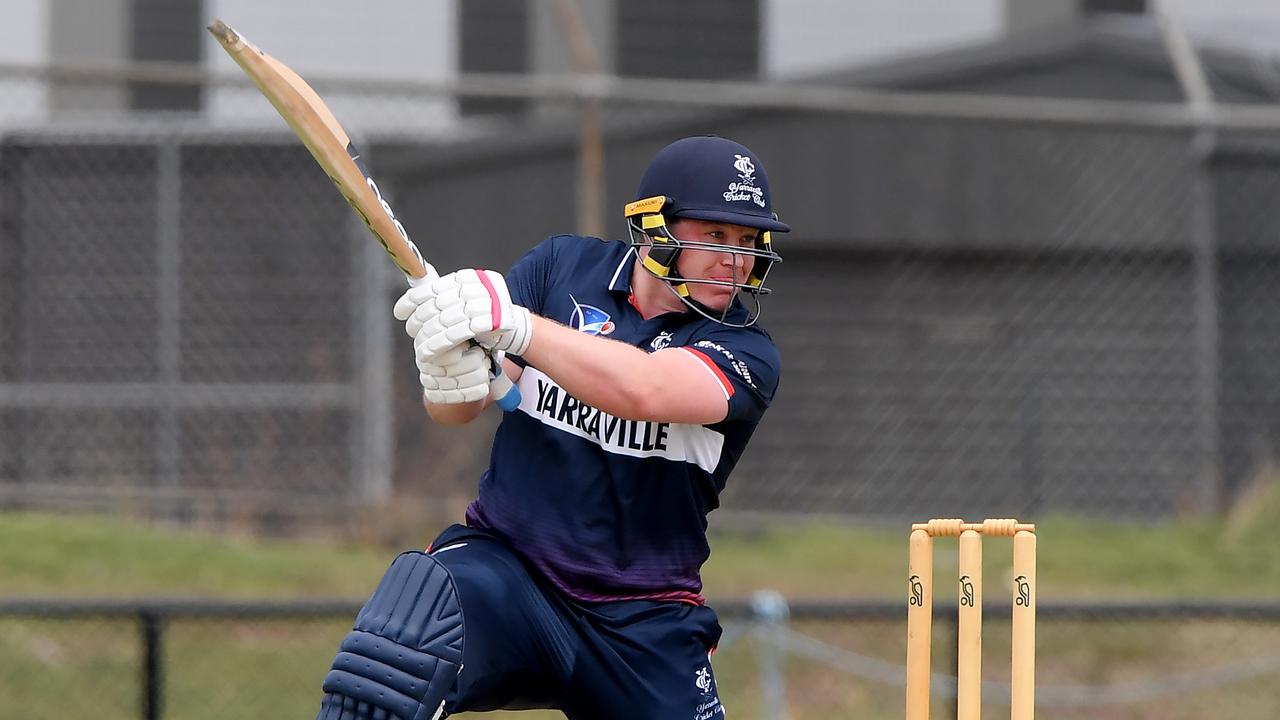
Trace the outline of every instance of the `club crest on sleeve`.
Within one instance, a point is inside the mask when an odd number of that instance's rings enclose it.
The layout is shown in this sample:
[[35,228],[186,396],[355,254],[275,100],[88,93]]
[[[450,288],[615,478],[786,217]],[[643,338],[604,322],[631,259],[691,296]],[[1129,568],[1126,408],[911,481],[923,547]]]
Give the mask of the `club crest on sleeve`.
[[615,330],[616,326],[610,315],[597,307],[580,303],[570,294],[570,299],[574,305],[574,309],[569,320],[569,326],[582,332],[593,335],[609,335]]

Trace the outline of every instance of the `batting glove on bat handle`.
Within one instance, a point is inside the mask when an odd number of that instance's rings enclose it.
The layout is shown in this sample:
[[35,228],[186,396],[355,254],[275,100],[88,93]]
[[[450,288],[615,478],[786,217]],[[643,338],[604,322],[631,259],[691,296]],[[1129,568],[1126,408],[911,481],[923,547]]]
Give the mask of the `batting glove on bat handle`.
[[529,311],[513,302],[505,280],[499,273],[485,270],[464,269],[441,277],[428,287],[411,289],[398,301],[395,309],[396,317],[405,321],[406,332],[415,337],[415,346],[429,354],[441,354],[463,342],[474,340],[486,348],[502,350],[518,356],[523,354],[529,345],[533,329]]
[[[393,312],[397,319],[406,322],[406,333],[417,340],[417,334],[422,328],[426,319],[432,316],[430,306],[425,314],[416,312],[435,298],[436,294],[430,284],[439,278],[432,268],[425,278],[409,278],[410,289],[397,301]],[[503,411],[510,412],[517,408],[521,401],[521,395],[519,391],[505,374],[496,353],[486,348],[491,363],[490,378],[490,396]],[[471,344],[477,344],[474,339]]]

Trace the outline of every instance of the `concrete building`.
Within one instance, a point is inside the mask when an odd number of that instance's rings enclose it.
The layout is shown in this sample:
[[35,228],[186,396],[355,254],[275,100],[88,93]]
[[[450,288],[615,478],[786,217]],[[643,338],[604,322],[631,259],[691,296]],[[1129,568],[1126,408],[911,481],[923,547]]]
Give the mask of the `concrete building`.
[[[713,131],[746,142],[767,162],[781,215],[794,225],[763,321],[784,350],[784,386],[724,499],[734,509],[875,516],[1014,515],[1072,511],[1146,517],[1222,508],[1274,459],[1280,413],[1274,357],[1280,349],[1280,265],[1275,242],[1276,132],[1222,133],[1206,157],[1191,126],[915,114],[892,111],[696,110],[654,104],[614,108],[606,116],[608,236],[624,237],[619,212],[649,156],[676,136]],[[307,156],[284,134],[244,133],[236,91],[55,83],[8,124],[0,154],[0,492],[29,501],[48,487],[87,497],[115,492],[176,501],[199,493],[292,494],[319,502],[383,496],[389,486],[465,493],[484,462],[483,452],[445,458],[417,406],[412,374],[392,369],[401,355],[382,307],[395,287]],[[738,12],[732,63],[717,54],[683,63],[696,78],[805,76],[826,86],[1024,97],[1182,102],[1183,92],[1144,2],[985,5],[984,22],[916,36],[929,53],[842,70],[835,42],[789,67],[784,6],[831,27],[847,4],[765,3],[744,14],[736,2],[700,4],[718,30],[717,13]],[[435,131],[406,139],[355,96],[334,109],[373,138],[370,155],[403,220],[440,266],[505,266],[545,235],[574,229],[577,127],[523,100],[496,106],[429,98],[409,116],[437,118]],[[270,48],[310,75],[399,66],[405,80],[475,71],[564,72],[567,55],[552,51],[546,4],[425,4],[411,23],[364,18],[358,46],[408,53],[344,62],[329,32],[299,33],[281,4],[219,3],[212,9],[254,37],[285,37]],[[29,42],[30,62],[167,56],[148,43],[164,35],[99,18],[109,39],[77,41],[67,3],[27,3],[17,17],[52,29],[48,46]],[[1218,99],[1261,106],[1276,98],[1275,74],[1265,51],[1223,28],[1202,54]],[[633,48],[629,5],[593,4],[588,19],[619,71],[642,54],[688,51],[673,25]],[[140,106],[176,110],[194,121],[122,129],[104,121]],[[334,4],[318,2],[305,17],[330,28],[353,21]],[[509,118],[474,140],[475,112]],[[258,97],[251,113],[278,124]]]

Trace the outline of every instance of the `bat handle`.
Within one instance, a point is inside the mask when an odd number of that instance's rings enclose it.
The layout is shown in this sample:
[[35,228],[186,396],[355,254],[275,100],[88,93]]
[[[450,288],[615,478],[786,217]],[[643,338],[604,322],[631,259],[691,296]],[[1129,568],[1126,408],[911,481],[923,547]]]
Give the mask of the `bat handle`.
[[490,395],[504,412],[514,411],[521,404],[521,394],[504,372],[500,364],[495,361],[492,365],[492,376],[490,382]]

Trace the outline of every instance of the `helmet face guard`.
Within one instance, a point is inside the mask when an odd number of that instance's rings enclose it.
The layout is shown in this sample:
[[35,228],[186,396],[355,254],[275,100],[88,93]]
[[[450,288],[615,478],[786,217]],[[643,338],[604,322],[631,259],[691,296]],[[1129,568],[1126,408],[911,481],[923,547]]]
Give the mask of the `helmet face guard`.
[[[772,248],[770,230],[761,229],[752,248],[679,240],[669,231],[667,218],[661,210],[673,202],[665,196],[654,196],[627,204],[624,211],[633,248],[640,249],[647,246],[650,252],[641,256],[641,263],[648,272],[663,281],[686,306],[706,318],[730,327],[746,327],[755,323],[761,313],[760,298],[772,292],[765,284],[770,269],[782,259]],[[729,254],[735,256],[747,256],[754,259],[753,268],[744,282],[685,278],[677,274],[676,265],[682,249],[690,249]],[[689,287],[690,283],[734,288],[735,292],[722,310],[707,308],[693,299]],[[747,313],[745,319],[728,319],[739,299],[743,299]]]

